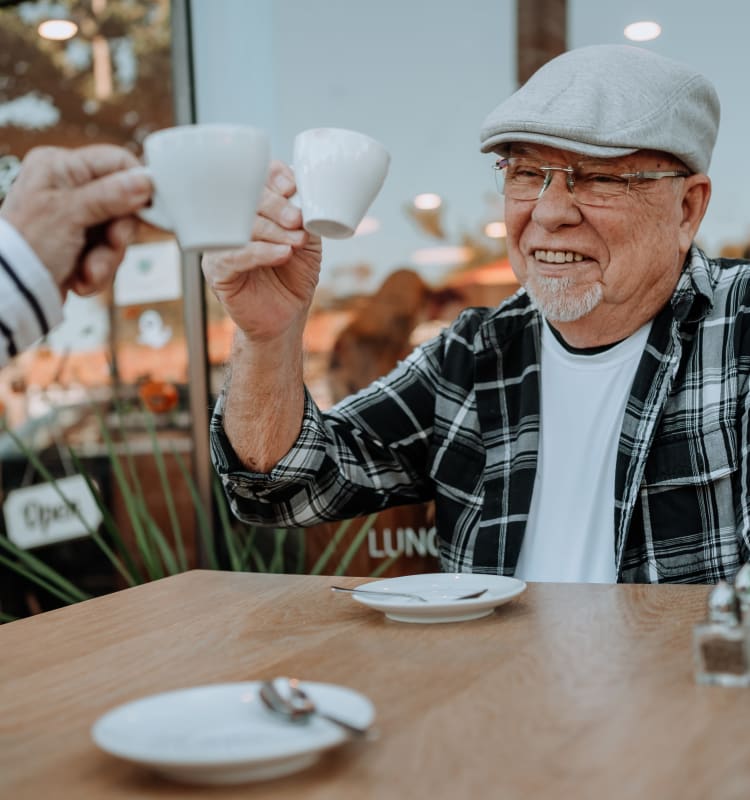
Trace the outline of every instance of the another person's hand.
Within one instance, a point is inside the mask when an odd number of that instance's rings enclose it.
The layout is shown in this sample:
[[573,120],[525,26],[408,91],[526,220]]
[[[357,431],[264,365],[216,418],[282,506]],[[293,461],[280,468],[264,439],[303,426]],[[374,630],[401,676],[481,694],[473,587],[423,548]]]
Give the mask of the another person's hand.
[[126,171],[140,163],[127,149],[112,145],[92,145],[75,149],[44,147],[32,149],[24,159],[18,176],[0,209],[0,215],[13,225],[26,240],[49,270],[64,295],[70,289],[81,295],[92,294],[108,286],[136,231],[137,222],[131,215],[149,202],[152,192],[151,183],[145,175]]
[[202,264],[205,277],[216,296],[247,339],[256,342],[269,342],[292,328],[300,337],[318,280],[321,261],[321,240],[302,229],[302,213],[289,199],[296,190],[291,168],[275,160],[271,165],[267,182],[257,213],[250,242],[242,249],[204,255]]

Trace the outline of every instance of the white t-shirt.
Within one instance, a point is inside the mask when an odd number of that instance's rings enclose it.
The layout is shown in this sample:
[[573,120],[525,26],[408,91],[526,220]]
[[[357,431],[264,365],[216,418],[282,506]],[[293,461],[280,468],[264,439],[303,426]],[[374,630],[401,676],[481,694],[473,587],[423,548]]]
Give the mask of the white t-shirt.
[[649,323],[615,346],[599,353],[584,355],[570,352],[562,346],[545,322],[542,333],[541,376],[541,414],[538,462],[528,522],[515,575],[525,580],[540,581],[612,583],[616,581],[614,538],[614,485],[617,450],[627,399],[651,327]]
[[30,246],[17,230],[5,220],[0,217],[0,368],[10,359],[13,346],[19,353],[38,340],[52,327],[62,321],[62,299],[60,291],[50,273]]

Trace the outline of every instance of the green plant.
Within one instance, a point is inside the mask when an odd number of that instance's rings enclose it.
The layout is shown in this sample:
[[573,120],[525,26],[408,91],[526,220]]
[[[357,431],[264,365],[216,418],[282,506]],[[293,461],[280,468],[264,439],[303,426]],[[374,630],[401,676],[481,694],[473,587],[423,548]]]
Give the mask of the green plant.
[[[129,545],[97,485],[88,473],[79,455],[68,447],[65,454],[77,473],[84,477],[102,516],[101,529],[93,529],[61,489],[56,479],[33,447],[10,429],[5,431],[39,476],[53,487],[62,501],[79,520],[124,585],[132,586],[189,569],[184,536],[177,511],[175,496],[153,414],[146,412],[144,418],[169,522],[168,530],[161,529],[147,503],[141,479],[122,424],[124,410],[118,406],[116,417],[118,421],[117,441],[110,431],[100,411],[94,409],[112,478],[123,500],[133,535],[133,543]],[[213,478],[213,496],[219,524],[216,536],[212,534],[211,511],[202,500],[192,475],[178,452],[173,449],[168,453],[175,461],[193,503],[196,520],[196,538],[200,543],[203,566],[213,569],[268,572],[304,572],[306,557],[304,531],[300,529],[262,529],[244,525],[233,519],[218,477]],[[89,599],[90,595],[34,554],[17,546],[4,535],[0,535],[0,564],[66,604]],[[371,527],[376,515],[371,515],[362,524],[337,564],[333,563],[335,550],[352,524],[351,519],[342,523],[310,571],[314,574],[344,574]],[[382,574],[396,559],[392,558],[383,563],[373,575]],[[0,613],[0,622],[9,621],[10,615]]]

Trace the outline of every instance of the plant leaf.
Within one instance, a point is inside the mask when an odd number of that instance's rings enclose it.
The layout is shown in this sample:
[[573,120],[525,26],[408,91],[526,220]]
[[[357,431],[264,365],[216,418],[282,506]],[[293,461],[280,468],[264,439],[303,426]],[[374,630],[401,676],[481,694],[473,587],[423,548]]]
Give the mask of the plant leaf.
[[296,574],[303,574],[304,572],[306,560],[306,541],[303,530],[299,528],[295,528],[294,531],[296,542],[297,559],[296,568]]
[[[71,584],[73,594],[62,589],[57,585],[58,581],[62,576],[55,574],[56,579],[54,583],[47,580],[38,573],[36,565],[28,564],[28,567],[23,564],[11,561],[4,556],[0,555],[0,563],[12,570],[17,574],[26,578],[38,586],[44,589],[67,604],[71,604],[85,600],[91,597]],[[46,574],[53,570],[45,565]],[[21,560],[25,562],[26,558]]]
[[403,553],[399,552],[380,563],[371,573],[369,577],[378,577],[385,573],[386,570],[400,559]]
[[[70,449],[70,454],[77,471],[82,475],[93,496],[102,516],[102,520],[106,530],[112,539],[120,558],[114,553],[97,531],[91,535],[94,540],[130,587],[144,582],[144,578],[130,551],[122,537],[112,514],[104,502],[99,489],[92,480],[75,452]],[[123,566],[120,557],[125,562]]]
[[111,437],[104,421],[99,414],[100,430],[107,449],[109,459],[112,466],[112,472],[125,504],[129,519],[132,525],[135,539],[139,554],[143,560],[145,570],[150,579],[163,577],[156,558],[143,525],[135,498],[135,494],[128,481],[117,454]]
[[274,549],[272,557],[269,563],[269,572],[274,573],[279,573],[283,572],[284,563],[283,552],[283,548],[287,533],[286,529],[280,528],[274,529]]
[[313,566],[310,571],[310,575],[321,575],[324,569],[339,543],[354,520],[350,519],[344,521],[339,525],[334,534]]
[[154,457],[161,484],[162,490],[165,500],[175,542],[176,559],[180,567],[180,571],[185,571],[188,567],[181,526],[177,512],[171,485],[169,480],[163,455],[157,436],[152,414],[144,410],[147,430],[152,444]]
[[203,555],[208,562],[208,566],[212,569],[219,569],[218,561],[215,544],[213,540],[211,523],[195,483],[179,453],[172,448],[172,453],[182,474],[192,498],[198,520],[197,528],[203,547]]
[[357,533],[352,540],[340,561],[334,574],[338,576],[343,575],[362,544],[363,540],[370,530],[378,515],[378,511],[369,515],[365,520]]
[[243,571],[250,569],[251,562],[254,558],[255,548],[255,541],[257,533],[257,529],[253,526],[249,526],[243,530],[241,534],[244,538],[240,554],[240,561]]
[[184,571],[180,566],[176,557],[162,531],[153,519],[149,515],[145,519],[145,525],[151,539],[155,544],[158,551],[167,574],[172,575]]
[[242,571],[242,558],[237,548],[236,537],[229,518],[224,492],[220,480],[215,473],[212,477],[212,488],[219,517],[223,538],[229,558],[232,570],[237,571]]

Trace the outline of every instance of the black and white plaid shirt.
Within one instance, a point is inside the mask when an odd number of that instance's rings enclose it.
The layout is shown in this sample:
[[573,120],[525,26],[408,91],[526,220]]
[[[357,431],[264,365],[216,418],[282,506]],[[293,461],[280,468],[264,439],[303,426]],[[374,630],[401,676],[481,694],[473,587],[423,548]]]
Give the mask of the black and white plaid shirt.
[[[323,521],[353,517],[394,505],[434,499],[442,566],[444,570],[513,575],[528,517],[537,460],[540,418],[539,376],[541,318],[522,289],[496,309],[468,309],[438,337],[416,350],[384,378],[323,414],[307,396],[302,433],[293,448],[268,475],[247,473],[233,452],[222,429],[223,399],[219,399],[212,423],[212,454],[236,514],[248,522],[278,526],[308,526]],[[628,400],[618,449],[615,482],[615,560],[619,582],[712,582],[733,577],[750,552],[750,263],[710,259],[693,247],[670,303],[656,316]],[[581,493],[602,490],[594,485],[580,486]]]

